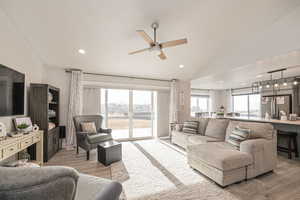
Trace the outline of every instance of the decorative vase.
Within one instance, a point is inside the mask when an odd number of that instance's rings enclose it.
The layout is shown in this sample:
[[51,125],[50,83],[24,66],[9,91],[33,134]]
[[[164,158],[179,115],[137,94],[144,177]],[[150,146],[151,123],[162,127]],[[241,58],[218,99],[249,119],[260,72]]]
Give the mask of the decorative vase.
[[35,123],[32,129],[34,133],[35,132],[39,131],[39,126],[36,124]]
[[53,96],[51,92],[48,92],[48,102],[52,102],[53,98]]

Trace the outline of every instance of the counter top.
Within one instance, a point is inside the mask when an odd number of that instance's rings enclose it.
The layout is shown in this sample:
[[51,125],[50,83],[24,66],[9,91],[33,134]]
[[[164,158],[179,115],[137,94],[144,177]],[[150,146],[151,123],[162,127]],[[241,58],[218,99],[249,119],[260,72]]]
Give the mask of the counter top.
[[283,120],[273,119],[267,120],[263,118],[255,117],[225,117],[223,118],[234,120],[246,121],[261,122],[277,124],[281,124],[294,125],[299,125],[300,127],[300,120],[293,121],[287,120]]

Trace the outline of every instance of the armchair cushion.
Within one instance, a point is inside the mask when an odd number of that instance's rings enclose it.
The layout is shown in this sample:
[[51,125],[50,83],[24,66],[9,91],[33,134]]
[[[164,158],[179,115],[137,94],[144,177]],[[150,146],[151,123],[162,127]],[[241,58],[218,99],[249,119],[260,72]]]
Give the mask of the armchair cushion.
[[84,122],[82,123],[81,124],[81,128],[83,132],[93,133],[97,133],[95,122]]
[[112,138],[110,134],[104,133],[97,133],[99,134],[94,134],[90,135],[92,134],[87,135],[87,138],[88,142],[93,144],[96,143],[105,142],[103,141],[111,140]]
[[104,133],[111,134],[112,133],[112,129],[106,129],[100,128],[98,132],[100,133]]

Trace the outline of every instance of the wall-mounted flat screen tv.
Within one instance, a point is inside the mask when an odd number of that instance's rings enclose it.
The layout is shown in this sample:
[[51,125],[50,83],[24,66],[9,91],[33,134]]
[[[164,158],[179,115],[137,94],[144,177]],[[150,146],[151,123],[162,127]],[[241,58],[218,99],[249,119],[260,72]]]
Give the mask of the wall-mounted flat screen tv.
[[25,90],[25,75],[12,69],[0,64],[0,116],[24,115],[24,104],[25,96],[24,98]]

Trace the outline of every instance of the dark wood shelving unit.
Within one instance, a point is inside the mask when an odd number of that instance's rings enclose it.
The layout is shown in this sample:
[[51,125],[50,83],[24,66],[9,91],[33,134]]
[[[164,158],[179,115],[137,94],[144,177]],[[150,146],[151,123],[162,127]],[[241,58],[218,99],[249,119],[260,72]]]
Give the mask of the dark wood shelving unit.
[[[60,130],[59,125],[59,111],[60,93],[60,89],[47,84],[37,84],[33,83],[30,85],[29,110],[29,114],[33,123],[39,125],[40,129],[44,131],[44,162],[47,162],[55,153],[59,151],[59,134]],[[55,128],[48,130],[49,122],[55,124]],[[49,94],[52,94],[53,100],[49,99]]]

